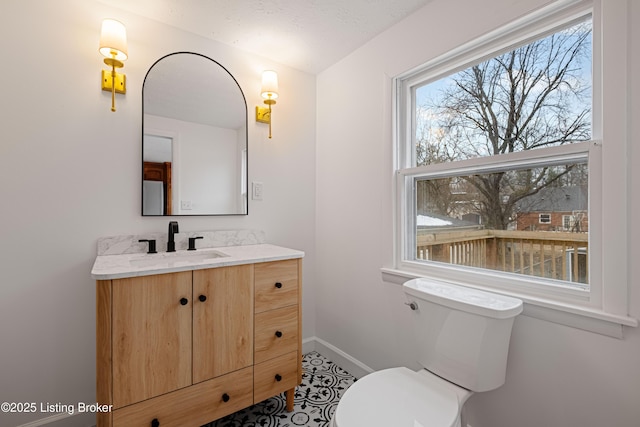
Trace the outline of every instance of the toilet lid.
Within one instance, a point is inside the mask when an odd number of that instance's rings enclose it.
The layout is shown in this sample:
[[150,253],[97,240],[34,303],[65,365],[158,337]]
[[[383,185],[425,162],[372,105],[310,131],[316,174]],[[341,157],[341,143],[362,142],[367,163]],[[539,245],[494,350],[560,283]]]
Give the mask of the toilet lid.
[[383,370],[370,374],[355,382],[345,393],[339,402],[334,415],[335,427],[391,427],[449,427],[453,426],[459,414],[458,396],[454,390],[455,386],[428,373],[415,372],[407,368],[402,367]]

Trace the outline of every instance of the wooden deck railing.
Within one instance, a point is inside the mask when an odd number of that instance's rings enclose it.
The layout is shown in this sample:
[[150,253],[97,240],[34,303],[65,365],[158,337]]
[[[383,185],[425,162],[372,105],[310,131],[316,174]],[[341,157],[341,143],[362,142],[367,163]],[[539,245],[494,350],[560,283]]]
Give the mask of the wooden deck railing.
[[582,233],[520,231],[498,230],[469,230],[465,231],[438,233],[418,232],[416,258],[420,260],[428,260],[444,262],[452,264],[470,266],[581,283],[588,283],[588,234]]

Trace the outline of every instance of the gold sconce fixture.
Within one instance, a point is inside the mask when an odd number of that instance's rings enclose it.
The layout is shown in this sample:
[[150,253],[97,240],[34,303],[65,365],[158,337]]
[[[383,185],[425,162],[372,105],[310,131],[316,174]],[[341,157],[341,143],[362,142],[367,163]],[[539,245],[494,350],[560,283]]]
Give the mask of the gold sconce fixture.
[[263,72],[262,77],[262,82],[261,95],[264,99],[264,103],[268,105],[267,107],[256,106],[256,121],[269,124],[269,138],[272,139],[271,124],[271,117],[272,105],[275,105],[278,97],[278,77],[275,71],[268,70]]
[[126,30],[124,25],[118,21],[111,19],[105,19],[102,24],[99,52],[105,57],[104,63],[111,67],[111,71],[106,70],[102,70],[102,90],[109,91],[112,93],[112,102],[111,111],[115,113],[115,93],[126,94],[126,75],[122,74],[116,72],[116,68],[121,68],[124,66],[123,62],[128,58],[128,54],[126,36]]

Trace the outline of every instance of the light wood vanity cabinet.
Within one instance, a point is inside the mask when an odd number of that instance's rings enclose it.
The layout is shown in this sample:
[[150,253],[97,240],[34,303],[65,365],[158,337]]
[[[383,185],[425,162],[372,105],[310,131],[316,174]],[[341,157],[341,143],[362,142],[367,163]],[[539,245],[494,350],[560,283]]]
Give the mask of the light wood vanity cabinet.
[[292,410],[295,387],[302,379],[301,356],[301,258],[278,261],[128,278],[97,281],[97,402],[113,406],[112,412],[97,414],[97,427],[148,427],[199,426],[286,391],[288,409]]
[[[112,281],[112,351],[113,397],[111,402],[115,408],[121,407],[191,385],[192,381],[192,362],[191,358],[192,334],[192,294],[191,271],[140,278],[126,278]],[[186,301],[185,305],[180,304],[181,300]]]
[[194,302],[193,319],[193,384],[253,365],[253,334],[254,326],[252,321],[254,302],[254,265],[242,265],[238,266],[193,271],[193,298]]

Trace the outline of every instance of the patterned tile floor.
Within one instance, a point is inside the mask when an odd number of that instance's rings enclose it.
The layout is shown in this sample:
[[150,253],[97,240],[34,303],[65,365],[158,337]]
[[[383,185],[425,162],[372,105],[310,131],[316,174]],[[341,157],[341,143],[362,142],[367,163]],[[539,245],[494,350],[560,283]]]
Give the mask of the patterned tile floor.
[[303,355],[303,377],[302,384],[296,388],[294,412],[287,412],[284,394],[271,398],[238,412],[206,425],[202,427],[292,427],[296,426],[315,427],[327,427],[335,410],[338,401],[348,387],[356,381],[354,377],[315,351]]

